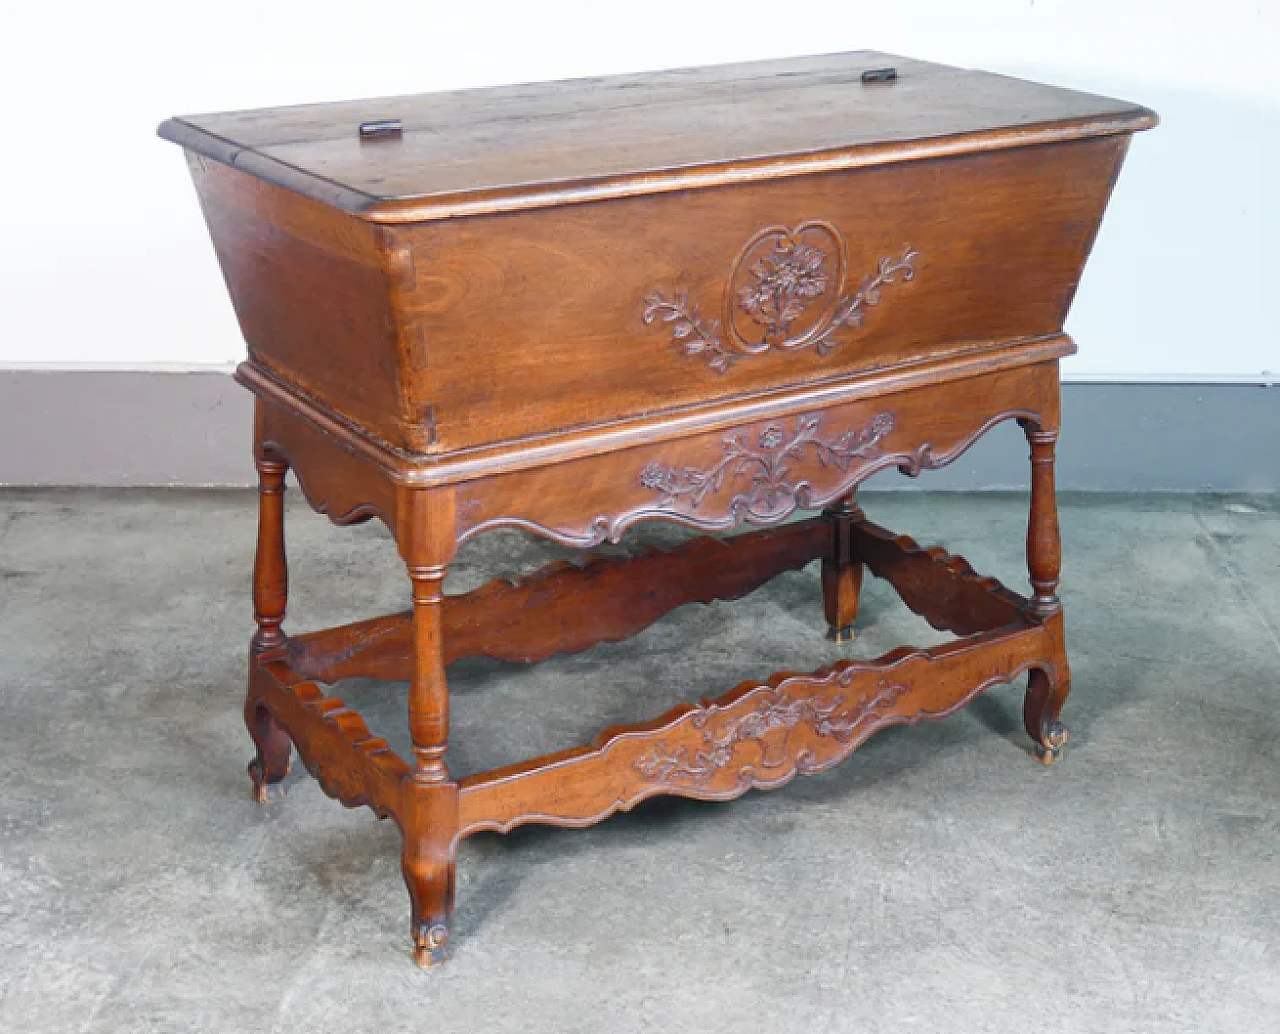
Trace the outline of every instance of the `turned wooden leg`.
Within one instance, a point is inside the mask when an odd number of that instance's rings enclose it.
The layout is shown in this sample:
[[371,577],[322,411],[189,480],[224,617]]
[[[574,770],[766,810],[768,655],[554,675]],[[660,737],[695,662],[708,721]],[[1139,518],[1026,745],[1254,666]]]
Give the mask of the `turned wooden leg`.
[[[1045,430],[1025,422],[1023,426],[1030,446],[1032,471],[1030,513],[1027,538],[1027,562],[1033,594],[1031,603],[1034,614],[1046,620],[1058,617],[1054,626],[1061,635],[1060,602],[1056,594],[1061,568],[1061,546],[1054,473],[1057,430]],[[1069,733],[1058,717],[1069,691],[1070,682],[1065,663],[1065,648],[1059,643],[1058,655],[1061,659],[1061,669],[1052,676],[1036,668],[1030,674],[1024,706],[1024,724],[1034,743],[1036,756],[1045,764],[1051,764],[1059,759]]]
[[[251,641],[250,660],[251,667],[263,655],[281,649],[287,641],[282,627],[287,605],[287,565],[285,551],[283,505],[287,464],[278,458],[262,455],[256,461],[259,478],[259,520],[253,579],[254,613],[257,629]],[[291,744],[288,735],[264,706],[254,698],[250,690],[245,709],[246,725],[256,748],[256,755],[248,767],[256,799],[263,803],[284,795],[283,782],[291,765]]]
[[829,554],[823,557],[821,568],[821,574],[824,610],[828,628],[828,637],[838,643],[852,642],[863,574],[863,565],[856,557],[853,546],[852,524],[865,516],[855,502],[852,493],[823,513],[832,526],[832,540]]
[[404,779],[402,808],[398,818],[403,838],[402,869],[411,900],[411,931],[414,962],[427,969],[443,963],[452,923],[457,832],[457,785],[451,778],[444,758],[447,749],[449,704],[443,647],[443,577],[454,547],[450,496],[407,490],[401,504],[402,546],[412,584],[413,610],[413,649],[408,708],[413,757],[412,772]]

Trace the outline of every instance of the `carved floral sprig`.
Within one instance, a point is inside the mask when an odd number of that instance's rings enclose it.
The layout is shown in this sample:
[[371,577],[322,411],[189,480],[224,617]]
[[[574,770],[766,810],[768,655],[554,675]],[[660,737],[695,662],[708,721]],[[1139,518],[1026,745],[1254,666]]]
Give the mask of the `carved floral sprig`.
[[865,428],[849,430],[831,442],[820,437],[821,415],[798,416],[789,437],[782,423],[770,423],[759,431],[752,446],[739,431],[723,440],[725,456],[711,468],[672,467],[655,460],[647,463],[638,474],[641,485],[661,494],[660,505],[671,506],[684,498],[691,509],[697,509],[709,494],[719,491],[728,480],[751,474],[750,488],[732,499],[729,507],[767,513],[795,501],[802,484],[791,481],[792,461],[803,461],[810,446],[822,467],[832,466],[846,473],[855,458],[865,458],[877,454],[880,442],[894,429],[894,417],[888,413],[880,413]]
[[[847,744],[870,722],[886,715],[897,698],[907,691],[907,686],[882,680],[871,697],[848,707],[839,693],[823,703],[816,697],[792,698],[785,694],[761,700],[755,709],[705,730],[700,747],[692,751],[684,745],[672,748],[663,740],[658,741],[652,750],[635,760],[634,767],[645,779],[665,784],[703,786],[720,770],[730,765],[741,744],[751,742],[758,744],[760,768],[778,768],[793,760],[789,750],[789,731],[808,721],[816,735]],[[695,726],[706,725],[714,714],[708,708],[700,708],[692,721]],[[837,684],[848,685],[852,675],[851,671]],[[782,736],[770,736],[780,730]]]
[[658,319],[671,326],[672,339],[686,357],[706,353],[710,367],[723,374],[739,356],[725,348],[721,338],[719,322],[713,319],[708,323],[703,321],[696,305],[690,305],[686,292],[680,292],[671,300],[667,300],[655,291],[646,298],[642,321],[648,326]]
[[858,291],[850,298],[839,306],[830,328],[816,339],[816,349],[820,355],[827,355],[835,345],[831,335],[838,326],[845,326],[856,330],[864,324],[866,308],[877,305],[881,297],[881,290],[885,285],[913,279],[916,274],[915,263],[919,253],[908,246],[898,260],[886,256],[880,260],[877,273],[864,279]]

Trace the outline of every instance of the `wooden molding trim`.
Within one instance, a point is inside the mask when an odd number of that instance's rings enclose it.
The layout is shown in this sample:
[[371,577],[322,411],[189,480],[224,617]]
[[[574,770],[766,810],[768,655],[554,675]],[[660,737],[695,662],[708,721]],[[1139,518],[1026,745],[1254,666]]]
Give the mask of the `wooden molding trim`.
[[1100,119],[1074,119],[1020,127],[841,148],[800,155],[777,156],[658,172],[644,172],[542,184],[442,193],[438,195],[385,200],[344,185],[324,181],[261,152],[242,147],[175,117],[158,126],[158,135],[191,151],[340,209],[366,221],[379,224],[416,223],[527,210],[637,196],[784,179],[815,174],[1134,133],[1158,125],[1158,115],[1136,104],[1131,111]]
[[[594,426],[543,438],[436,455],[408,453],[376,439],[294,385],[285,383],[251,357],[236,369],[235,378],[254,393],[296,413],[379,466],[398,484],[420,487],[463,481],[619,450],[647,439],[645,431],[659,412],[636,420]],[[729,428],[754,420],[794,416],[805,411],[864,398],[878,398],[926,385],[935,385],[1051,361],[1073,354],[1077,346],[1065,333],[1028,341],[975,344],[960,354],[950,353],[943,359],[867,374],[852,382],[847,376],[834,381],[807,384],[758,396],[664,415],[664,434],[671,440]]]

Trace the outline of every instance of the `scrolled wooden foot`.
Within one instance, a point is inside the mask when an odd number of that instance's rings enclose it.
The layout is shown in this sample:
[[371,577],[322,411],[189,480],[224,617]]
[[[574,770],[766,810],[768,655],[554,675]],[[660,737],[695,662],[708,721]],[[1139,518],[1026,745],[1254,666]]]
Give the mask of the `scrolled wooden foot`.
[[287,794],[282,779],[288,775],[291,769],[291,760],[286,763],[284,775],[280,780],[271,781],[266,778],[263,765],[258,758],[254,758],[247,766],[248,773],[253,783],[253,791],[254,799],[260,804],[266,804],[276,800],[283,799]]
[[403,811],[399,817],[403,837],[401,861],[404,878],[409,891],[411,907],[410,931],[413,942],[413,961],[422,968],[431,970],[446,961],[454,905],[456,844],[458,828],[457,809],[457,785],[450,782],[424,786],[407,776],[404,785]]
[[288,734],[264,705],[250,698],[245,707],[245,722],[258,753],[248,764],[248,773],[252,781],[255,800],[262,804],[283,798],[285,794],[283,782],[291,770],[292,756],[292,744]]
[[1024,725],[1033,742],[1033,752],[1036,759],[1046,766],[1056,763],[1062,757],[1062,749],[1069,737],[1068,729],[1058,718],[1070,688],[1069,679],[1061,675],[1055,678],[1042,669],[1035,668],[1029,673],[1027,690],[1024,705]]
[[444,924],[438,923],[433,925],[418,928],[413,931],[414,946],[412,955],[414,963],[424,970],[439,968],[446,960],[445,950],[449,932]]
[[1043,734],[1042,740],[1034,741],[1033,748],[1034,756],[1041,764],[1048,766],[1057,762],[1062,757],[1062,749],[1069,738],[1069,733],[1065,725],[1059,721],[1051,722],[1049,727]]

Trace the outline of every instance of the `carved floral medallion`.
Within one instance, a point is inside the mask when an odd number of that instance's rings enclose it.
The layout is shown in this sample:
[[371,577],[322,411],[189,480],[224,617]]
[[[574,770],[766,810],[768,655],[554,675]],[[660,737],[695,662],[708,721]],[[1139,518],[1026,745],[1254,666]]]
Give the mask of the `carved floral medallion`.
[[669,507],[686,500],[689,509],[697,509],[709,495],[719,492],[727,483],[750,475],[750,484],[729,501],[730,510],[761,515],[782,513],[806,502],[809,486],[807,481],[793,479],[793,462],[805,461],[811,450],[821,465],[847,472],[855,459],[877,456],[881,441],[893,430],[895,423],[891,413],[880,413],[865,428],[850,430],[831,440],[821,437],[821,415],[798,416],[789,432],[781,422],[769,423],[757,433],[752,444],[741,431],[723,439],[724,456],[710,468],[674,467],[653,460],[640,469],[639,480],[643,486],[660,494],[660,505]]
[[775,243],[772,252],[761,256],[750,268],[751,281],[737,290],[737,304],[757,324],[765,328],[765,339],[779,341],[787,339],[793,326],[814,301],[825,293],[829,285],[831,271],[827,269],[828,257],[820,248],[803,244],[792,238],[786,238]]
[[[694,713],[693,726],[704,729],[700,746],[691,751],[687,746],[670,747],[664,740],[634,762],[634,767],[646,780],[672,785],[705,786],[717,772],[734,764],[766,770],[793,765],[802,773],[812,759],[806,751],[792,752],[790,741],[792,730],[807,723],[813,735],[848,745],[869,723],[886,715],[908,686],[880,681],[873,696],[849,705],[839,692],[826,699],[817,696],[796,698],[784,693],[770,693],[748,712],[713,722],[719,709],[705,706]],[[848,670],[837,682],[838,687],[848,686],[854,672]],[[755,743],[756,752],[743,752],[743,744]]]
[[720,319],[706,319],[683,290],[669,297],[656,290],[645,298],[644,322],[670,324],[672,340],[686,356],[703,355],[713,369],[722,374],[738,359],[776,349],[788,351],[812,347],[822,356],[837,345],[836,335],[842,328],[856,330],[863,324],[866,309],[879,303],[883,286],[913,279],[918,253],[907,245],[899,257],[883,256],[875,273],[866,275],[856,291],[846,292],[846,244],[839,230],[829,222],[813,219],[793,227],[769,226],[752,237],[735,258],[725,283]]

